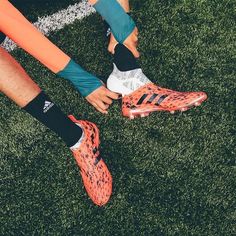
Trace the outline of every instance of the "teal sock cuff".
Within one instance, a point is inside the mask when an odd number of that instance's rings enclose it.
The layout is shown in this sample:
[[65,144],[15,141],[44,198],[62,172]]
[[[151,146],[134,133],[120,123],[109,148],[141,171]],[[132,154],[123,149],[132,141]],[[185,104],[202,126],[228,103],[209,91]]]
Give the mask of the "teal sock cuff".
[[127,14],[119,3],[115,0],[98,0],[98,2],[93,6],[100,14],[110,26],[113,34],[116,39],[119,43],[123,43],[127,38],[133,31],[135,28],[135,24],[132,18]]
[[91,74],[87,72],[81,67],[71,59],[70,61],[64,69],[58,73],[57,74],[57,75],[70,81],[76,88],[81,94],[84,97],[86,97],[94,91],[103,85],[101,81],[98,78]]

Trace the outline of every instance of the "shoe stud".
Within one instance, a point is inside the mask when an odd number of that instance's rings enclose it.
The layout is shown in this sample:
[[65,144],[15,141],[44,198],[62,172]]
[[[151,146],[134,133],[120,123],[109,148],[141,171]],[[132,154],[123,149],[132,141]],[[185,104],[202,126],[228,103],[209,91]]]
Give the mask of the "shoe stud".
[[186,107],[183,108],[182,107],[180,111],[183,112],[187,111],[189,109]]
[[135,118],[134,115],[130,115],[129,118],[132,120]]
[[143,114],[140,115],[141,118],[143,118],[147,116],[144,112]]

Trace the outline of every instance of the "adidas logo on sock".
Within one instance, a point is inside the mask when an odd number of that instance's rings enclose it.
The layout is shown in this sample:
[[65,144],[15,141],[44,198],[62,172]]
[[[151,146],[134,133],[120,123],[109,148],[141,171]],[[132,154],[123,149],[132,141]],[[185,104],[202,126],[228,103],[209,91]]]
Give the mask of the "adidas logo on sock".
[[43,111],[44,113],[48,112],[49,108],[50,110],[52,106],[53,108],[54,104],[54,103],[47,101],[46,100],[44,106]]

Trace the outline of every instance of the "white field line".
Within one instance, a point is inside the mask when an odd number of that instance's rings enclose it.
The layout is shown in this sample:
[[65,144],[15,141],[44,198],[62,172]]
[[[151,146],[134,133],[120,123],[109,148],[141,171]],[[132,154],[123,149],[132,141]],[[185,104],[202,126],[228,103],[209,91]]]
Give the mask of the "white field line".
[[[68,6],[68,8],[61,10],[49,16],[39,17],[37,21],[34,24],[38,29],[40,31],[45,35],[47,36],[52,32],[54,32],[64,28],[67,25],[71,24],[76,20],[81,20],[86,17],[94,13],[96,11],[86,2],[88,1],[84,0],[82,2],[72,5]],[[8,38],[7,37],[3,44],[3,46],[6,50],[11,51],[18,47],[17,46],[13,41]]]

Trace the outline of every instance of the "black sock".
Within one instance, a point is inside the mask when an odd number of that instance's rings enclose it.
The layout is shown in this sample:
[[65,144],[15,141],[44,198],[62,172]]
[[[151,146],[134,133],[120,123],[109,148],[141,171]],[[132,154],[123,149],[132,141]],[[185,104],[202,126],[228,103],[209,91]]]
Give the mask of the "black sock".
[[71,147],[77,143],[81,137],[83,132],[82,129],[73,122],[61,111],[59,107],[56,106],[44,92],[42,92],[36,97],[28,104],[23,108],[26,111],[34,117],[43,124],[53,131],[59,136],[61,137],[68,147]]
[[[131,51],[126,47],[122,44],[117,44],[115,48],[114,61],[115,64],[119,70],[124,72],[136,69],[141,68],[138,64],[137,60],[136,59],[133,55]],[[106,36],[109,37],[111,33],[111,29],[109,25],[105,20],[104,22],[104,27]],[[130,14],[129,11],[127,14],[131,15]]]
[[140,68],[136,59],[133,55],[131,51],[125,46],[122,44],[117,44],[115,48],[114,61],[115,64],[119,70],[124,72]]

